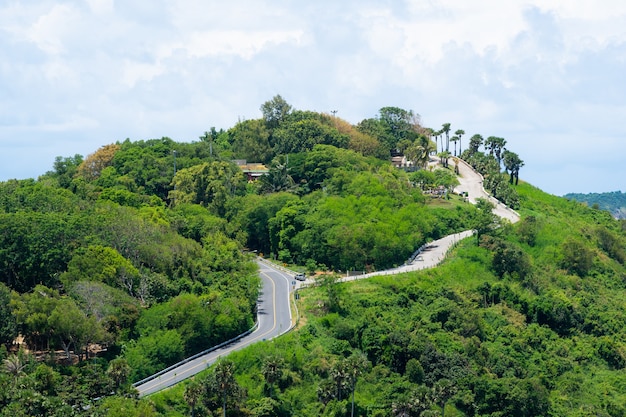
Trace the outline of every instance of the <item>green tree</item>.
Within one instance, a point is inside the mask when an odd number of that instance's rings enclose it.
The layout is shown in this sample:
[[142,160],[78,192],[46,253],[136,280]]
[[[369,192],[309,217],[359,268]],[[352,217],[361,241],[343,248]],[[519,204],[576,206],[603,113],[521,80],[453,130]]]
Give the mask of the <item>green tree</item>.
[[497,225],[496,217],[493,211],[494,205],[487,200],[481,198],[477,200],[476,208],[478,209],[476,217],[474,220],[474,228],[476,231],[477,238],[480,243],[481,236],[491,233]]
[[268,173],[262,176],[257,182],[259,189],[261,193],[273,193],[286,191],[286,192],[294,190],[296,185],[290,174],[290,170],[288,164],[288,158],[282,155],[280,155],[273,160],[270,166]]
[[451,143],[452,141],[454,145],[454,156],[457,156],[456,143],[461,139],[456,135],[451,138],[450,139]]
[[262,369],[262,373],[266,383],[269,387],[269,396],[272,397],[274,384],[279,381],[283,374],[283,368],[284,364],[282,359],[276,356],[267,356],[263,362]]
[[495,157],[498,163],[498,167],[499,167],[502,159],[502,155],[504,148],[506,144],[506,140],[500,137],[490,136],[485,140],[484,145],[487,150],[488,150],[490,155]]
[[52,332],[65,352],[67,361],[71,360],[70,350],[74,346],[74,352],[82,359],[82,348],[86,348],[89,342],[99,342],[103,341],[103,331],[93,317],[87,317],[85,313],[81,310],[71,298],[66,297],[62,297],[49,315],[48,322]]
[[25,367],[26,366],[18,355],[13,354],[3,360],[3,370],[7,373],[12,376],[14,380],[17,380],[20,375],[22,374]]
[[240,122],[228,131],[234,155],[240,159],[244,159],[251,162],[257,162],[266,163],[270,161],[272,154],[271,147],[269,141],[269,132],[266,127],[266,123],[261,120],[246,120]]
[[450,127],[450,123],[443,123],[442,126],[441,133],[444,134],[445,134],[446,139],[445,152],[449,152],[449,139]]
[[437,381],[434,385],[432,389],[432,398],[433,402],[441,407],[442,417],[445,417],[445,407],[448,401],[455,395],[458,390],[455,384],[451,381],[444,378]]
[[118,252],[112,248],[100,245],[91,245],[85,248],[79,248],[75,253],[68,265],[68,270],[61,275],[61,280],[68,289],[75,282],[84,280],[101,282],[113,287],[127,291],[129,295],[135,296],[137,288],[139,284],[140,274],[130,261],[125,258]]
[[235,363],[227,359],[222,359],[216,363],[209,378],[207,388],[209,393],[216,395],[221,399],[222,413],[223,417],[226,417],[227,413],[227,400],[230,398],[234,398],[241,397],[242,393],[241,388],[235,378]]
[[105,398],[96,408],[94,415],[96,417],[155,417],[159,415],[155,409],[154,404],[150,401],[127,398],[116,396],[111,396]]
[[17,330],[17,321],[10,304],[11,298],[11,291],[6,285],[0,282],[0,344],[4,345],[8,348],[13,342],[15,338],[18,334]]
[[470,139],[468,150],[470,156],[479,151],[480,146],[482,146],[483,142],[483,137],[479,134],[474,134]]
[[581,277],[585,277],[589,272],[593,264],[594,252],[586,245],[581,241],[569,238],[563,242],[560,249],[561,251],[561,260],[560,262],[561,266],[571,273],[575,274]]
[[175,189],[170,194],[170,199],[177,204],[184,203],[200,204],[211,209],[220,216],[224,214],[227,201],[237,195],[242,195],[245,191],[246,183],[242,171],[232,163],[220,161],[212,161],[178,171],[173,181]]
[[331,145],[340,148],[346,148],[349,142],[349,136],[339,133],[336,128],[322,122],[316,118],[312,117],[299,120],[286,122],[279,128],[274,131],[273,137],[275,154],[285,154],[305,152],[312,150],[314,146],[318,144]]
[[183,395],[184,400],[185,400],[189,407],[191,412],[191,417],[195,417],[195,412],[197,408],[201,403],[201,401],[205,388],[202,383],[194,379],[185,385],[185,389]]
[[348,383],[352,396],[351,403],[351,416],[354,417],[355,403],[355,396],[356,384],[359,377],[371,367],[371,363],[367,359],[366,355],[361,352],[355,352],[344,361],[344,362],[348,378]]
[[516,153],[506,150],[504,150],[503,155],[503,160],[505,168],[510,174],[510,184],[518,185],[519,177],[519,171],[522,166],[524,166],[524,163],[519,157]]
[[279,95],[276,95],[270,100],[263,103],[260,108],[263,115],[263,119],[269,129],[275,129],[283,122],[284,122],[292,110],[292,106],[288,104],[286,100]]
[[[458,139],[459,143],[459,155],[463,154],[462,153],[462,144],[461,139],[462,137],[465,133],[465,131],[461,129],[459,129],[455,131],[455,135]],[[456,156],[456,151],[455,154]]]
[[118,394],[121,393],[122,389],[126,386],[131,372],[131,368],[125,358],[116,358],[110,362],[106,372],[107,376],[111,378],[114,384],[115,389]]

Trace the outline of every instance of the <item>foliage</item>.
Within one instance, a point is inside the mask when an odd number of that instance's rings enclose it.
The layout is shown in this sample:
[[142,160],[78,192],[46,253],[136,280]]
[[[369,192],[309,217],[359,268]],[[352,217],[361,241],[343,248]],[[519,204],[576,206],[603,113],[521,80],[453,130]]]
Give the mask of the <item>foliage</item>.
[[[429,138],[441,139],[441,155],[449,160],[450,122],[437,132],[422,127],[416,113],[393,107],[382,108],[377,116],[352,126],[334,116],[292,109],[279,95],[262,107],[263,118],[242,122],[227,131],[212,129],[194,143],[177,143],[168,138],[120,142],[87,157],[56,158],[54,169],[36,180],[0,182],[0,337],[8,345],[19,331],[34,356],[0,347],[0,415],[76,416],[135,415],[327,416],[344,415],[568,416],[625,414],[626,322],[625,228],[608,213],[544,193],[517,179],[511,152],[503,138],[472,136],[462,156],[484,175],[486,189],[519,209],[523,220],[513,225],[496,220],[487,201],[473,206],[452,195],[449,200],[427,198],[432,187],[454,188],[452,170],[423,170],[409,174],[392,168],[387,160],[391,150],[402,150],[416,159],[433,148]],[[228,357],[192,380],[147,400],[139,400],[129,383],[248,329],[253,323],[260,281],[256,268],[244,248],[309,269],[368,270],[400,265],[422,243],[465,229],[477,229],[479,238],[462,240],[436,269],[344,283],[331,273],[320,275],[316,285],[298,291],[299,326],[279,339],[257,343]],[[247,184],[231,156],[275,161],[267,184]],[[458,128],[451,139],[458,140],[465,134]]]
[[586,204],[591,207],[596,207],[602,210],[609,211],[615,218],[622,219],[626,218],[626,193],[619,191],[613,191],[615,192],[599,193],[590,193],[586,194],[578,193],[569,193],[564,195],[565,198]]

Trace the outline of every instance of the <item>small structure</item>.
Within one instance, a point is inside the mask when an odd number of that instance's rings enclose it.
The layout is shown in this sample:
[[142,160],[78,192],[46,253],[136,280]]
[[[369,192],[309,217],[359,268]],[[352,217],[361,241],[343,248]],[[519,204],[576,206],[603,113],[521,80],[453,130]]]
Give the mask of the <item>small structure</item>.
[[245,160],[234,160],[234,161],[242,171],[247,178],[248,182],[252,182],[256,180],[263,175],[267,174],[269,170],[266,166],[260,163],[249,163]]

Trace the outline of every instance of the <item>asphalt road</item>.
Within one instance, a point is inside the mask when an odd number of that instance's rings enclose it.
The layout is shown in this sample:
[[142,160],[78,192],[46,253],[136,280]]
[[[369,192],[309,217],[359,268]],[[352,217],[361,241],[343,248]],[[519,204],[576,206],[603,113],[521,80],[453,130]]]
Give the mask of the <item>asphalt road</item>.
[[[504,205],[496,199],[487,194],[483,187],[483,177],[478,173],[468,164],[459,158],[459,184],[454,191],[458,193],[464,192],[468,192],[468,199],[472,204],[476,204],[478,198],[482,198],[487,200],[494,204],[493,213],[502,218],[507,219],[512,223],[519,221],[520,217],[518,213]],[[453,166],[454,162],[450,161],[451,166]]]
[[[278,336],[291,329],[293,322],[290,306],[290,292],[302,285],[309,285],[313,282],[309,279],[304,283],[294,280],[292,271],[283,270],[267,262],[258,261],[259,271],[263,284],[258,303],[258,328],[250,334],[240,339],[187,362],[143,384],[136,386],[140,396],[145,396],[160,391],[196,374],[211,365],[221,357],[261,340],[267,340]],[[341,278],[342,282],[379,275],[387,275],[434,267],[442,261],[450,248],[460,240],[472,236],[473,230],[450,235],[430,243],[413,262],[393,269],[358,276]],[[501,217],[508,219],[513,223],[519,220],[519,215],[487,194],[482,185],[482,177],[463,161],[459,159],[460,185],[455,188],[456,192],[467,192],[469,201],[475,205],[477,198],[487,198],[495,204],[494,213]]]
[[288,273],[282,272],[268,264],[259,262],[259,273],[263,283],[258,302],[258,327],[254,332],[240,339],[178,366],[159,376],[136,387],[141,398],[169,387],[202,371],[222,357],[248,346],[258,341],[272,339],[290,330],[292,326],[292,317],[290,307],[289,295],[292,288],[293,278]]

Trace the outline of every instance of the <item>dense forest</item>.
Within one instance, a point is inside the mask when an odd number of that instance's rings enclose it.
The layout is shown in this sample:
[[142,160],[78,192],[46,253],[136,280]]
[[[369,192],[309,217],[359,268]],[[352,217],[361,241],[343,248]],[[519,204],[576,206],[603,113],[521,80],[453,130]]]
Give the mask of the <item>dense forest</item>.
[[[463,130],[452,131],[448,122],[438,130],[424,127],[415,112],[388,106],[356,125],[326,114],[294,109],[278,95],[262,105],[260,119],[241,121],[228,130],[209,129],[195,142],[183,143],[167,138],[118,142],[106,145],[87,156],[57,157],[51,170],[38,178],[0,182],[0,416],[321,416],[540,416],[625,416],[624,393],[626,357],[624,304],[626,284],[625,225],[602,211],[544,193],[518,179],[523,162],[500,137],[475,135],[462,147]],[[252,253],[319,274],[318,285],[298,292],[299,323],[295,331],[228,356],[203,373],[160,394],[139,400],[131,383],[252,327],[260,282]],[[383,269],[402,264],[421,244],[468,228],[479,232],[460,243],[441,266],[431,270],[345,283],[338,282],[334,271]],[[523,220],[513,225],[494,217],[485,201],[475,207],[453,193],[459,156],[482,173],[486,190],[520,212]],[[267,172],[255,181],[248,179],[236,160],[266,164]],[[406,158],[399,167],[391,163],[392,155]]]
[[597,208],[603,210],[609,211],[616,219],[626,219],[626,195],[620,191],[613,191],[615,192],[601,193],[590,193],[586,194],[576,193],[569,193],[564,196],[565,198],[585,203],[591,207]]

